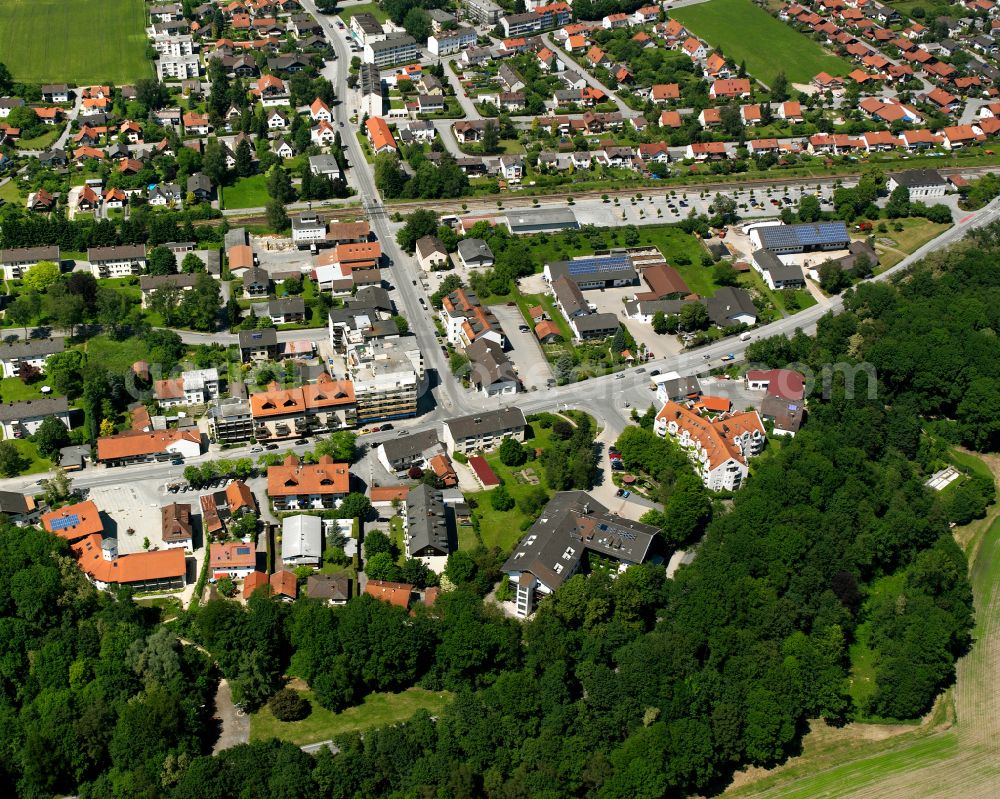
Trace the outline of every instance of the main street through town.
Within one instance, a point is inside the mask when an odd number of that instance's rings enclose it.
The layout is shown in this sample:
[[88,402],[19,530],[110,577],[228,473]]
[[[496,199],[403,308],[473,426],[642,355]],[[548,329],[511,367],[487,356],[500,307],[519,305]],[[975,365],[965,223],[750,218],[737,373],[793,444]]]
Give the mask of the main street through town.
[[[401,434],[439,427],[445,419],[504,406],[516,406],[526,413],[577,408],[592,414],[604,431],[603,440],[611,440],[629,423],[632,409],[643,411],[651,404],[650,371],[675,372],[681,375],[704,375],[727,361],[741,361],[752,341],[776,335],[791,336],[797,330],[812,333],[823,314],[841,312],[844,301],[839,297],[755,329],[747,342],[731,337],[697,349],[649,361],[641,367],[580,382],[494,398],[464,389],[452,374],[437,339],[429,299],[425,296],[414,259],[399,249],[394,236],[400,225],[392,223],[376,189],[373,171],[364,156],[350,120],[347,79],[350,54],[344,40],[327,17],[318,12],[313,0],[300,0],[304,9],[316,19],[337,55],[323,73],[333,81],[339,101],[333,112],[351,163],[352,180],[358,188],[369,223],[381,243],[400,311],[408,320],[429,373],[433,401],[421,403],[430,408],[418,418],[397,423],[394,430],[359,436],[368,453],[382,441]],[[158,483],[161,492],[168,483],[182,480],[183,466],[157,462],[120,468],[90,467],[73,475],[76,487],[94,488],[118,485],[125,481]],[[971,230],[995,222],[1000,214],[1000,197],[983,208],[959,219],[954,226],[872,280],[880,281],[891,279],[931,252],[956,242]],[[190,465],[221,457],[236,458],[254,455],[249,445],[220,453],[211,451],[187,460]],[[6,490],[26,490],[47,475],[35,475],[0,480],[0,487]],[[186,343],[232,343],[236,336],[182,332]],[[283,331],[278,335],[281,341],[326,335],[324,327],[310,330]],[[311,445],[284,445],[281,451],[305,452]],[[360,479],[368,479],[369,464],[354,468]]]

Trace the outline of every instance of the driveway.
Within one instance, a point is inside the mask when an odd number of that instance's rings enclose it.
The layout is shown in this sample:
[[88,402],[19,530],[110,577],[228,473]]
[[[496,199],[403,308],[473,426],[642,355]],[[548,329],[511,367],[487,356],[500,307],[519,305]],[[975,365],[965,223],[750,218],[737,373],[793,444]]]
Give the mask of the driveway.
[[233,703],[230,685],[226,679],[221,679],[215,697],[215,718],[219,720],[221,729],[219,736],[213,747],[213,754],[217,754],[223,750],[248,742],[250,722],[249,716],[243,711],[237,709]]
[[525,321],[518,308],[505,305],[489,306],[500,324],[513,349],[508,355],[514,364],[526,390],[541,389],[552,376],[551,367],[544,355],[533,332],[523,332],[518,329],[519,325],[524,325]]

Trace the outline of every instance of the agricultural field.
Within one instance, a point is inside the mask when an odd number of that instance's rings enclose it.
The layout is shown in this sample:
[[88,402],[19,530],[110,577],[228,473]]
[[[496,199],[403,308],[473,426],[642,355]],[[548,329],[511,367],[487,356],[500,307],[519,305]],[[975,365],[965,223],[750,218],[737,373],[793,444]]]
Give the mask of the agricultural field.
[[846,75],[852,68],[848,62],[827,52],[817,43],[771,16],[748,0],[713,0],[707,2],[671,11],[671,15],[692,32],[715,47],[721,48],[725,56],[739,63],[745,61],[747,70],[752,76],[769,85],[778,72],[784,71],[790,83],[808,83],[813,76],[822,71],[835,75]]
[[80,84],[101,82],[130,83],[153,74],[152,67],[146,56],[145,7],[141,0],[78,0],[72,4],[52,0],[0,0],[0,61],[4,62],[17,80],[30,83],[62,82]]

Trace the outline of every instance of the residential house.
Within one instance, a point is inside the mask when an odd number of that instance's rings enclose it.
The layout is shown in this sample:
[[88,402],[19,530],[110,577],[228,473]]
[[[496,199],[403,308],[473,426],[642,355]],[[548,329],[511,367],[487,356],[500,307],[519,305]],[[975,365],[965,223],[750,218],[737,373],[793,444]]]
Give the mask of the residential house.
[[45,261],[57,264],[61,264],[61,253],[58,245],[22,248],[15,248],[0,250],[0,265],[3,269],[4,278],[8,280],[20,280],[26,271],[41,261]]
[[191,518],[191,505],[174,502],[161,507],[161,539],[166,549],[179,549],[193,553],[193,530]]
[[420,267],[425,271],[434,271],[447,266],[449,262],[448,252],[438,236],[428,235],[417,240],[415,247],[415,256]]
[[126,466],[133,463],[161,461],[178,458],[196,457],[201,451],[201,436],[196,428],[184,430],[176,429],[149,432],[139,431],[131,431],[99,438],[97,443],[98,461],[109,467],[116,466]]
[[282,465],[268,467],[268,486],[267,491],[276,511],[333,509],[337,502],[350,492],[349,464],[335,463],[330,456],[321,456],[317,464],[302,464],[294,454],[289,454]]
[[147,265],[145,245],[124,245],[108,247],[93,247],[88,249],[87,259],[90,264],[92,273],[96,279],[124,277],[142,274]]
[[498,447],[503,439],[510,437],[520,442],[524,440],[526,422],[522,411],[515,407],[506,407],[495,410],[485,411],[449,420],[444,423],[442,439],[449,453],[459,452],[466,454],[481,450],[488,451]]
[[465,353],[469,360],[469,371],[467,376],[471,384],[485,396],[490,397],[517,393],[519,383],[515,367],[510,361],[499,344],[481,337],[465,348]]
[[0,364],[5,378],[15,378],[20,376],[22,366],[26,364],[39,371],[44,372],[47,360],[51,355],[63,352],[65,348],[65,339],[30,339],[26,341],[16,341],[0,344]]
[[282,521],[281,560],[286,567],[308,566],[319,567],[322,558],[323,526],[320,517],[305,515],[286,516]]
[[438,574],[442,573],[452,548],[445,506],[440,492],[422,483],[408,491],[404,519],[404,545],[406,557],[418,559]]
[[0,403],[0,428],[3,432],[3,437],[8,440],[25,438],[34,434],[48,417],[57,418],[68,430],[70,426],[68,403],[66,397],[44,397],[37,399]]
[[252,572],[256,571],[257,559],[256,547],[253,541],[246,543],[238,542],[214,542],[210,544],[210,578],[213,583],[224,576],[235,580],[248,577]]

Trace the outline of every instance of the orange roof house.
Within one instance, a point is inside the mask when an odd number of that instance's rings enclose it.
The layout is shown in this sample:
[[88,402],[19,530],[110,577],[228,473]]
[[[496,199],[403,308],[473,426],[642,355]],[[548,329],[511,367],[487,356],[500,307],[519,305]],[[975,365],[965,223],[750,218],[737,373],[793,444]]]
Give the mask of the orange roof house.
[[230,513],[234,515],[241,511],[257,512],[257,508],[256,501],[252,491],[242,480],[236,480],[228,485],[225,492]]
[[210,545],[210,568],[213,578],[224,576],[230,576],[236,578],[248,576],[256,567],[256,548],[254,544],[239,541],[222,543],[216,542]]
[[398,147],[391,132],[387,123],[380,117],[370,117],[366,123],[366,131],[373,150],[376,155],[385,152],[398,152]]
[[335,499],[346,495],[350,490],[350,478],[349,465],[345,463],[335,463],[330,456],[322,456],[317,464],[300,463],[295,454],[290,454],[281,465],[268,467],[268,495],[275,503],[275,507],[292,505],[296,507],[316,503],[331,504]]
[[250,245],[237,245],[230,248],[226,253],[230,271],[248,269],[253,266],[253,252]]
[[369,489],[369,498],[372,504],[387,503],[391,503],[395,500],[404,503],[410,489],[406,486],[400,486],[374,486]]
[[378,580],[368,580],[365,589],[365,594],[399,607],[408,608],[414,585]]
[[244,578],[243,592],[242,593],[244,599],[248,599],[259,588],[269,585],[268,577],[265,573],[258,571],[253,571]]
[[117,584],[152,589],[158,587],[183,587],[187,569],[184,549],[176,548],[122,555],[106,553],[101,535],[95,533],[73,543],[71,547],[83,572],[100,587]]
[[132,431],[108,437],[99,438],[97,444],[99,461],[122,461],[175,451],[181,454],[197,454],[200,449],[200,432],[196,430],[176,430],[146,432]]
[[680,98],[680,88],[678,83],[670,83],[668,84],[656,84],[651,87],[650,96],[654,102],[661,102],[677,100]]
[[701,410],[711,413],[726,413],[730,410],[731,404],[730,400],[724,397],[709,395],[702,395],[696,403],[696,407]]
[[294,573],[287,570],[282,570],[272,574],[269,581],[272,595],[278,597],[285,599],[294,600],[297,596],[297,581]]
[[66,540],[71,541],[93,534],[101,534],[104,529],[98,509],[93,501],[88,500],[42,514],[41,519],[44,529]]

